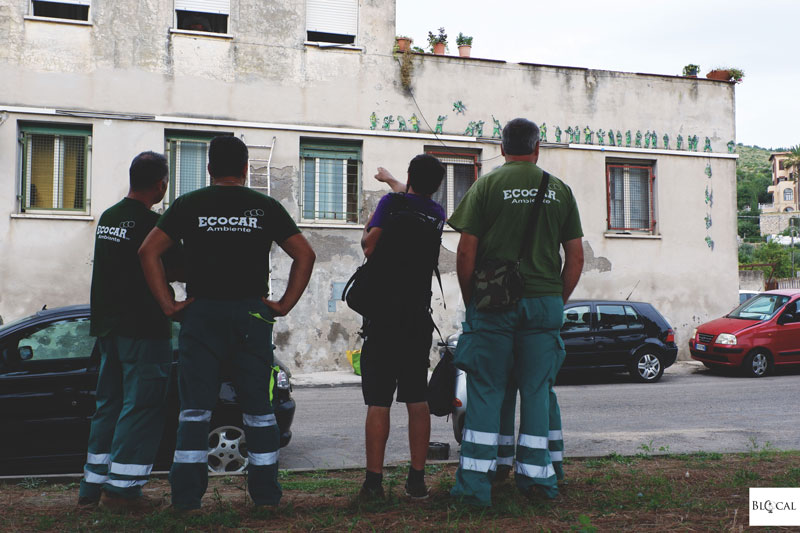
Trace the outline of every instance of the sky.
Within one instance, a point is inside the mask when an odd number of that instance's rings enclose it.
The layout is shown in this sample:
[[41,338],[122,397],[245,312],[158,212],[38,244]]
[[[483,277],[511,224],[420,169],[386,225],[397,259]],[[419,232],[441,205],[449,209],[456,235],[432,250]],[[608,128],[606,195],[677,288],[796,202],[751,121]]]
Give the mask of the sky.
[[800,144],[800,83],[800,35],[796,29],[800,15],[800,0],[763,0],[759,2],[736,0],[673,0],[669,1],[593,0],[559,0],[548,2],[537,0],[397,0],[396,33],[413,37],[414,45],[427,48],[427,33],[445,27],[451,54],[457,54],[455,39],[459,32],[473,36],[472,57],[631,72],[679,75],[686,64],[699,64],[701,76],[718,66],[738,67],[746,73],[743,82],[736,86],[736,142],[768,148],[788,147]]

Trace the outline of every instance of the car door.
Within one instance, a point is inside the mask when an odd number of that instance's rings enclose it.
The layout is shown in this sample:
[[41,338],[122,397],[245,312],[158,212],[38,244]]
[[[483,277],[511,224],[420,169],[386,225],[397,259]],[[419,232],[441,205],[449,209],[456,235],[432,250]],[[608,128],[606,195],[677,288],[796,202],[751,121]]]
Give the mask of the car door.
[[583,303],[581,304],[566,304],[564,311],[564,319],[561,331],[561,337],[565,344],[566,358],[563,367],[575,367],[586,366],[591,357],[594,346],[594,336],[592,331],[593,315],[591,304]]
[[597,329],[595,334],[596,356],[596,364],[607,366],[628,366],[631,354],[637,347],[641,345],[646,337],[644,322],[633,306],[629,304],[597,304]]
[[798,311],[798,300],[788,303],[779,315],[772,331],[772,347],[776,364],[789,363],[800,363],[800,314]]
[[[85,456],[90,420],[95,408],[95,392],[99,356],[95,348],[95,339],[89,335],[89,319],[85,317],[71,317],[31,326],[9,337],[2,348],[5,354],[15,353],[14,364],[4,364],[0,371],[0,418],[6,437],[0,440],[0,457],[7,462],[35,458],[38,465],[57,463],[68,456]],[[56,467],[53,472],[61,471]]]

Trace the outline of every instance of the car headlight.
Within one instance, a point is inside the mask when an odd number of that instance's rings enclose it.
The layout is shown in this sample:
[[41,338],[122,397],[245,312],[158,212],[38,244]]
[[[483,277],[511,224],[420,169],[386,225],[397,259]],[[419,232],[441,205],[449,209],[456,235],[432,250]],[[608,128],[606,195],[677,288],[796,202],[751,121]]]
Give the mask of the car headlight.
[[737,340],[736,336],[732,334],[723,333],[718,336],[716,340],[716,344],[729,345],[737,345]]
[[692,332],[691,339],[696,339],[697,335],[698,328],[694,328]]

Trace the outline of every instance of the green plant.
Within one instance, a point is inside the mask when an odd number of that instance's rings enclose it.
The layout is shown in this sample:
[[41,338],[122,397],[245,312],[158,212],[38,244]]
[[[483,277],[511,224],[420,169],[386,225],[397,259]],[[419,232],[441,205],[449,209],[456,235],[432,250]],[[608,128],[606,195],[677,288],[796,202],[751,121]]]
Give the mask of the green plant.
[[738,83],[742,81],[744,76],[744,71],[736,68],[729,68],[728,70],[731,80],[736,82]]
[[456,39],[457,46],[461,46],[463,45],[467,46],[471,46],[472,45],[473,37],[471,36],[467,36],[460,32],[459,33]]
[[433,51],[434,45],[440,43],[447,45],[447,35],[444,28],[440,27],[438,30],[438,33],[435,34],[429,30],[428,35],[428,40],[430,47],[431,51]]
[[412,46],[411,49],[411,51],[418,53],[425,53],[425,50],[422,48],[418,46]]
[[695,64],[687,64],[687,65],[683,67],[683,76],[696,76],[699,70],[700,70],[700,66]]

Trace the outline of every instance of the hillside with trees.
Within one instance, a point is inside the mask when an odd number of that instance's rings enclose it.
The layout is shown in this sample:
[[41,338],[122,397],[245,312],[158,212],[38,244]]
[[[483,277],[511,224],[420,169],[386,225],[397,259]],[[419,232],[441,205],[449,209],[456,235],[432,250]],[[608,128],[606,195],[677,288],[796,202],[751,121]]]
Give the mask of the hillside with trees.
[[740,144],[735,148],[739,156],[737,162],[737,185],[738,231],[739,236],[751,242],[761,242],[758,218],[760,214],[758,207],[759,203],[771,203],[772,199],[767,190],[772,180],[771,167],[769,161],[770,154],[781,149],[773,150],[763,148],[756,146],[747,146]]

